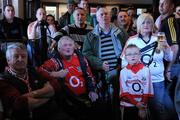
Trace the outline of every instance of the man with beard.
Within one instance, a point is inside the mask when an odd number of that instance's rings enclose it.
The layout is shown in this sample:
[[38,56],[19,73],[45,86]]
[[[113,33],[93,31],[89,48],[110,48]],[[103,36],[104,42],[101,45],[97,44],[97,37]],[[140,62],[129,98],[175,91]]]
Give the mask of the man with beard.
[[118,23],[118,27],[122,28],[120,29],[127,31],[124,33],[126,33],[124,37],[123,37],[125,41],[123,42],[126,42],[128,38],[136,34],[137,33],[133,28],[132,24],[130,23],[132,22],[130,16],[127,15],[129,14],[125,11],[121,10],[118,14],[118,18],[117,19]]

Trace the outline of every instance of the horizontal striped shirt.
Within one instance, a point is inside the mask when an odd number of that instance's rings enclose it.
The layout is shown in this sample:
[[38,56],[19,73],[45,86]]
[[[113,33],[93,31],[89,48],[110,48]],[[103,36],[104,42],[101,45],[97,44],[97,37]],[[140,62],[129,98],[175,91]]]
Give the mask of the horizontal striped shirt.
[[101,48],[101,57],[102,61],[107,61],[110,67],[110,70],[112,70],[116,68],[117,64],[117,58],[115,54],[114,46],[111,38],[111,34],[110,33],[106,34],[102,32],[101,32],[100,36],[101,40],[100,42]]

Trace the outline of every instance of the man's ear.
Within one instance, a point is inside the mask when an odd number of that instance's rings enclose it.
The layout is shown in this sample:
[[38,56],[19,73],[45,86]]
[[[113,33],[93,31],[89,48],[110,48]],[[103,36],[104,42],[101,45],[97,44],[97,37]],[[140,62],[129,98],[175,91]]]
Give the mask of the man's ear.
[[175,9],[175,5],[173,4],[172,3],[170,8],[173,10]]
[[10,60],[11,59],[5,58],[8,60],[6,60],[8,64]]

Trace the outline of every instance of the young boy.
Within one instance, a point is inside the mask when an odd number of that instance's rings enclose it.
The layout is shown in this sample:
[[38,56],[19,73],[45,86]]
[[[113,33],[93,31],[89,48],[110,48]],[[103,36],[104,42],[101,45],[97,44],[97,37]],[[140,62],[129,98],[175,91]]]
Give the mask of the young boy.
[[147,104],[148,98],[152,96],[153,94],[153,89],[151,80],[150,76],[150,72],[148,68],[143,65],[140,61],[140,51],[138,47],[135,45],[131,44],[127,46],[125,52],[125,59],[127,60],[128,64],[128,65],[121,70],[120,75],[120,97],[121,101],[120,102],[122,114],[122,120],[132,120],[130,119],[136,120],[143,119],[143,120],[147,118]]

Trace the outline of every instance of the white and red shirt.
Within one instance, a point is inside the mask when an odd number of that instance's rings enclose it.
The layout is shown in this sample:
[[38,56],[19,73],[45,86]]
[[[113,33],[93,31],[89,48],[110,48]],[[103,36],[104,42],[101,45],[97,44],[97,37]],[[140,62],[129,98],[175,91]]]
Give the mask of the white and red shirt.
[[[153,56],[153,59],[150,65],[149,66],[150,71],[152,80],[153,83],[157,82],[161,82],[164,81],[164,66],[163,59],[165,59],[167,61],[171,61],[173,58],[173,54],[172,50],[167,50],[165,51],[161,50],[160,53],[156,53],[156,51]],[[135,35],[135,36],[130,37],[126,43],[125,46],[121,55],[122,61],[122,66],[126,66],[127,65],[127,61],[125,59],[125,51],[126,47],[130,44],[133,44],[137,46],[141,50],[145,47],[152,45],[153,43],[157,41],[157,36],[152,35],[150,36],[150,40],[147,42],[145,42],[141,37],[140,39],[139,35]],[[152,56],[153,48],[150,47],[145,50],[146,51],[141,52],[141,58],[143,57],[142,61],[140,62],[143,62],[148,63],[150,60],[151,54]]]
[[129,65],[129,64],[121,70],[120,75],[120,97],[121,101],[120,104],[121,106],[130,107],[135,106],[138,102],[142,102],[146,104],[149,97],[153,96],[153,88],[150,73],[149,69],[142,64],[143,63],[139,63],[135,65]]

